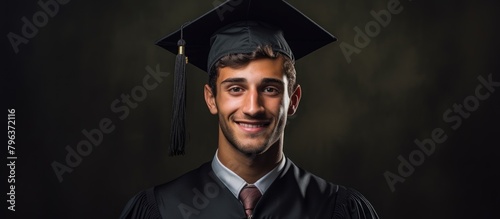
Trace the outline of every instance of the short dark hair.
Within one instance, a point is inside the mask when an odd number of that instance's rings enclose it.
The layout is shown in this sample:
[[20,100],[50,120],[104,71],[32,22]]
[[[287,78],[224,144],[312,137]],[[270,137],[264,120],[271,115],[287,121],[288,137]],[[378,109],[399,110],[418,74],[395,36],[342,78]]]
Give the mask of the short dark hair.
[[286,76],[288,80],[288,92],[290,96],[296,86],[296,71],[294,65],[294,61],[287,56],[273,50],[271,46],[258,46],[252,53],[236,54],[230,54],[225,56],[218,60],[210,70],[209,75],[209,82],[208,82],[214,96],[216,96],[217,91],[216,88],[216,83],[219,73],[219,69],[225,67],[238,68],[246,66],[249,63],[254,60],[266,58],[276,59],[280,57],[284,58],[283,68]]

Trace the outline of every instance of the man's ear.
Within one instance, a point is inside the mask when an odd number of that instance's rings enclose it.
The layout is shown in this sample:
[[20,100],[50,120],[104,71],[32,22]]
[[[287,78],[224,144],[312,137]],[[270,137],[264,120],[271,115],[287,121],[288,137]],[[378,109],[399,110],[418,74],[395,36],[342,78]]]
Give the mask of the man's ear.
[[216,107],[215,97],[210,86],[207,83],[204,87],[204,95],[205,101],[207,105],[210,112],[215,115],[216,114],[218,113],[217,106]]
[[297,111],[301,97],[302,92],[301,90],[301,86],[299,85],[298,84],[296,88],[293,92],[290,98],[290,104],[288,110],[288,114],[289,116],[293,115]]

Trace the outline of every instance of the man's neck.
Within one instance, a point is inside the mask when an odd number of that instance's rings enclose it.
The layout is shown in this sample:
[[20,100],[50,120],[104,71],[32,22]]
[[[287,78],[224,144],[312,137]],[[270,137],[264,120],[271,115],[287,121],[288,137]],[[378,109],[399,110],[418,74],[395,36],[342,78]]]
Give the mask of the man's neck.
[[229,169],[235,173],[243,179],[248,183],[254,183],[266,174],[277,166],[283,157],[282,149],[282,145],[281,141],[278,141],[273,145],[265,152],[261,154],[255,155],[247,155],[242,153],[231,146],[229,147],[219,146],[219,149],[217,155],[221,163]]

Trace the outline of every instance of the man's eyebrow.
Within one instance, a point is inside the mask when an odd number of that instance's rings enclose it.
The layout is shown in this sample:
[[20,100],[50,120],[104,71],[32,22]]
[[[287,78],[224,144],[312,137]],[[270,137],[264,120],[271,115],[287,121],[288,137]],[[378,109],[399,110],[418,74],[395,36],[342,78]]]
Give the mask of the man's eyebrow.
[[225,79],[225,80],[221,82],[221,84],[228,83],[240,83],[248,81],[244,78],[229,78]]
[[279,84],[283,86],[284,86],[284,82],[282,80],[274,78],[264,78],[262,81],[263,84]]

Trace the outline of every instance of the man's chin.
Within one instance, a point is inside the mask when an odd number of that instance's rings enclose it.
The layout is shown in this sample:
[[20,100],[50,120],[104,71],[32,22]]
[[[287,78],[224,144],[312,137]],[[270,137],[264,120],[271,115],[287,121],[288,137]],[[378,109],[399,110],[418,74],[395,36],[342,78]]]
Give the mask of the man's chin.
[[243,154],[247,156],[255,156],[261,154],[262,154],[268,150],[269,148],[270,147],[263,146],[245,145],[243,146],[237,146],[237,150]]

